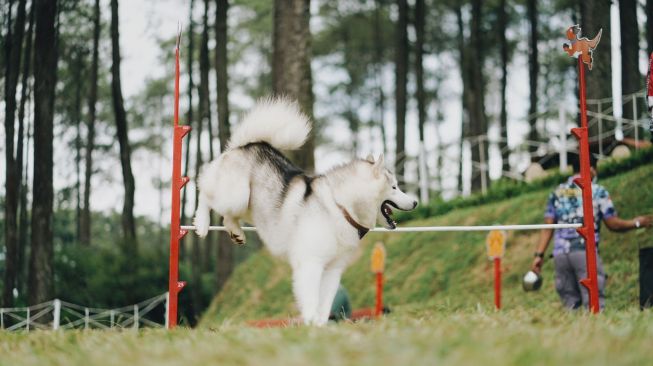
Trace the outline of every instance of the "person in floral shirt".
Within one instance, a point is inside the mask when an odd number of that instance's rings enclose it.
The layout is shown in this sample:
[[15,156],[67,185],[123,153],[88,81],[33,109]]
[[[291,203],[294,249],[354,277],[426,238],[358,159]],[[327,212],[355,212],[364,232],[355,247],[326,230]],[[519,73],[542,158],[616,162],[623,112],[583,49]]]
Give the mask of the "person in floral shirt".
[[[554,245],[552,254],[555,268],[555,288],[565,308],[576,309],[582,306],[587,308],[589,297],[587,290],[578,282],[586,276],[585,240],[577,233],[576,229],[543,229],[535,251],[531,269],[539,274],[541,270],[549,243],[553,237]],[[597,172],[596,167],[596,159],[591,159],[592,195],[594,214],[594,223],[597,252],[597,266],[600,308],[604,307],[604,293],[606,276],[599,253],[601,221],[612,231],[621,232],[639,228],[649,227],[653,226],[653,216],[639,216],[629,220],[622,219],[618,217],[609,193],[604,187],[596,183]],[[575,175],[557,187],[549,196],[544,217],[547,224],[558,223],[583,223],[582,191],[572,181],[579,176]],[[574,166],[575,172],[579,171],[578,162]]]

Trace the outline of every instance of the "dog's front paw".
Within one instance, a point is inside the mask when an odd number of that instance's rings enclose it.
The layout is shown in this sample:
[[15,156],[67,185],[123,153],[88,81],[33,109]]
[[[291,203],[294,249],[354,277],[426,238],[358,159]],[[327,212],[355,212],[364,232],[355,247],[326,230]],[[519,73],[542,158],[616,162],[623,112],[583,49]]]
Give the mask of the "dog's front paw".
[[244,234],[243,232],[239,233],[230,232],[229,234],[232,241],[234,243],[238,245],[243,245],[246,243],[246,239]]

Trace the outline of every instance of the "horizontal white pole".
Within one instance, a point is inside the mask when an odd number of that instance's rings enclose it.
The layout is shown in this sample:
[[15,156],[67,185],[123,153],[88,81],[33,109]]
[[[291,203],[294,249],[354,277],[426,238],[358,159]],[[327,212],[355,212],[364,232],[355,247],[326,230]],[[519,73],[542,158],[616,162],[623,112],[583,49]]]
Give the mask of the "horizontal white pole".
[[[391,230],[384,228],[374,228],[369,231],[371,232],[399,233],[402,232],[446,232],[469,231],[481,231],[504,230],[514,231],[517,230],[528,230],[551,229],[576,228],[582,227],[582,224],[575,223],[577,224],[542,224],[520,225],[497,225],[475,226],[440,226],[418,227],[399,227],[393,230]],[[210,226],[209,231],[227,231],[224,226]],[[195,226],[180,226],[184,230],[195,231]],[[243,231],[256,231],[256,227],[242,227]]]

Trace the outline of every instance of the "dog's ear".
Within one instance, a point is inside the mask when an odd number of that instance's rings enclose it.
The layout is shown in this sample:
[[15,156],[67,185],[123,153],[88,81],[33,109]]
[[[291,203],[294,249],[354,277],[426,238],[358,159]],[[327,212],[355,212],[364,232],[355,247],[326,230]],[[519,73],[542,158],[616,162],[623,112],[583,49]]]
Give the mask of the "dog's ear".
[[382,154],[380,154],[378,158],[374,164],[374,170],[376,174],[379,174],[384,171],[382,170],[385,168],[384,163],[384,155]]
[[373,164],[375,163],[375,161],[373,156],[370,152],[370,155],[369,153],[365,159],[367,161]]

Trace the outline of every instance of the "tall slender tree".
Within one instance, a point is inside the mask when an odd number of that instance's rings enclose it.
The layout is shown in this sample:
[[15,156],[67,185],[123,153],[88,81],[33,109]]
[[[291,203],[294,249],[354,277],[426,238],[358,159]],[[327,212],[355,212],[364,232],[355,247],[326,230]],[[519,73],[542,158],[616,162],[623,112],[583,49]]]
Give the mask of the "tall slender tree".
[[[187,123],[192,124],[193,122],[193,112],[194,108],[193,99],[193,93],[195,92],[195,88],[193,76],[194,67],[194,42],[195,38],[193,14],[194,10],[194,0],[191,0],[189,4],[188,57],[188,72],[188,100]],[[185,138],[185,162],[183,175],[188,177],[191,160],[191,138]],[[181,207],[181,222],[186,222],[186,215],[187,190],[182,190]],[[185,239],[182,239],[180,247],[180,256],[183,260],[185,257],[185,251],[186,243]]]
[[82,209],[81,194],[81,158],[82,144],[81,140],[82,100],[82,91],[83,85],[82,74],[84,66],[84,51],[78,46],[74,52],[75,54],[75,68],[74,72],[75,94],[73,117],[76,129],[75,146],[75,166],[76,178],[75,182],[76,204],[76,215],[75,219],[76,225],[76,238],[78,244],[80,242],[81,230],[81,213]]
[[29,149],[29,125],[26,126],[27,122],[25,116],[25,112],[27,101],[31,96],[32,54],[32,48],[35,7],[33,2],[30,7],[29,24],[25,39],[21,85],[21,96],[18,113],[18,131],[16,155],[16,163],[17,175],[20,180],[18,231],[17,249],[16,286],[21,293],[26,287],[25,279],[26,275],[25,256],[27,248],[28,219],[27,194],[28,190],[27,175],[28,171],[27,167],[23,168],[27,161],[25,157]]
[[[209,42],[209,26],[208,22],[209,0],[204,0],[203,26],[200,44],[200,83],[198,88],[199,104],[199,119],[203,125],[208,125],[210,129],[211,116],[209,82],[209,74],[210,68],[208,42]],[[211,235],[204,241],[204,254],[201,262],[203,271],[207,271],[212,264],[213,240],[213,235]]]
[[[586,97],[589,99],[600,99],[607,98],[612,96],[612,78],[611,49],[610,45],[611,35],[610,17],[611,7],[611,2],[604,0],[579,0],[581,18],[582,36],[592,38],[602,29],[602,40],[598,47],[593,54],[593,67],[592,71],[586,73],[586,88],[587,92]],[[591,124],[589,127],[589,134],[590,138],[598,136],[598,124]]]
[[[622,94],[627,95],[637,93],[642,87],[643,83],[641,75],[639,71],[639,33],[637,17],[637,0],[619,0],[619,9],[621,29],[621,58],[622,62],[621,75]],[[632,120],[635,116],[633,112],[632,104],[625,104],[623,110],[623,117]],[[636,134],[634,129],[629,129],[625,131],[625,135],[632,137]],[[639,129],[639,136],[642,136],[643,130]],[[634,113],[638,113],[642,110],[641,108]]]
[[471,135],[479,139],[472,144],[472,162],[486,164],[480,168],[477,174],[473,172],[472,177],[472,191],[478,191],[482,186],[483,181],[487,182],[488,143],[483,138],[487,133],[487,122],[485,112],[485,81],[483,72],[484,56],[484,41],[482,25],[483,19],[482,0],[472,0],[470,36],[468,51],[469,55],[468,64],[469,72],[473,81],[468,83],[470,88],[469,103],[470,121]]
[[653,51],[653,0],[646,0],[645,9],[646,19],[646,30],[647,50],[649,56]]
[[86,139],[85,156],[83,209],[81,214],[80,235],[80,244],[90,246],[91,244],[91,209],[90,205],[91,185],[91,180],[93,172],[93,152],[95,148],[95,129],[98,86],[99,50],[99,42],[101,30],[101,17],[100,0],[95,0],[93,24],[93,46],[89,85],[88,104],[88,117],[86,125],[87,131]]
[[111,85],[114,114],[116,125],[117,136],[120,148],[120,158],[124,183],[125,192],[122,216],[122,227],[124,240],[123,245],[124,252],[132,258],[137,252],[137,240],[134,215],[133,211],[134,207],[135,183],[131,165],[131,148],[128,133],[128,125],[122,93],[120,65],[121,61],[119,38],[119,23],[118,0],[111,0],[111,31],[112,53],[112,64],[111,68],[112,80]]
[[459,192],[463,192],[463,162],[464,142],[470,135],[470,113],[469,109],[470,103],[470,80],[468,55],[462,11],[461,3],[457,3],[454,7],[454,11],[456,15],[457,26],[458,30],[457,35],[457,41],[459,56],[459,64],[463,88],[461,97],[462,101],[461,125],[460,152],[457,187]]
[[[16,93],[20,72],[23,40],[26,16],[26,0],[19,0],[16,17],[13,24],[10,16],[7,26],[5,76],[5,185],[5,203],[4,234],[6,253],[3,293],[3,303],[7,306],[13,306],[13,290],[16,284],[18,252],[17,243],[18,235],[17,228],[17,213],[19,200],[20,176],[17,168],[14,147],[15,129]],[[11,14],[11,2],[9,10]],[[12,24],[14,28],[11,32]]]
[[34,157],[33,192],[31,231],[31,247],[29,265],[28,292],[28,300],[30,304],[36,304],[52,299],[54,292],[53,242],[52,222],[53,212],[53,137],[54,101],[57,72],[57,33],[55,27],[55,22],[58,4],[57,0],[36,0],[35,7],[34,74]]
[[[312,80],[310,60],[311,46],[311,37],[309,25],[310,19],[310,0],[274,0],[273,56],[272,61],[273,90],[276,95],[284,95],[296,100],[303,112],[312,118],[314,98],[312,87]],[[314,132],[312,132],[303,147],[299,150],[290,154],[291,158],[299,167],[309,170],[314,170],[314,153],[315,143]]]
[[[218,130],[220,150],[224,152],[230,133],[228,91],[228,76],[227,72],[228,62],[227,51],[228,29],[227,25],[228,9],[229,5],[228,0],[216,0],[215,37],[216,37],[215,60],[217,83]],[[234,267],[234,260],[233,245],[225,233],[221,232],[218,236],[218,246],[216,266],[216,290],[220,291],[233,271]]]
[[[529,140],[534,141],[538,141],[537,118],[538,86],[539,69],[538,50],[538,9],[536,0],[527,0],[527,11],[529,22],[529,27],[530,31],[529,36],[528,52],[529,68],[529,117],[530,123]],[[529,152],[536,152],[537,146],[531,144],[529,147]]]
[[507,139],[507,102],[506,98],[507,80],[507,69],[509,60],[508,55],[508,42],[506,34],[506,30],[508,21],[507,8],[506,0],[500,0],[499,3],[497,21],[498,31],[501,74],[500,87],[501,108],[500,115],[500,133],[501,141],[499,145],[502,161],[502,172],[506,172],[510,171],[509,154]]
[[403,180],[405,152],[405,134],[407,87],[408,59],[408,37],[407,33],[408,19],[408,7],[407,0],[397,0],[398,8],[398,18],[396,26],[395,57],[395,120],[396,126],[395,167],[396,173],[400,180]]
[[381,14],[383,11],[383,5],[382,0],[375,0],[374,19],[374,61],[376,73],[376,94],[377,100],[376,104],[378,116],[378,124],[380,129],[382,142],[383,152],[387,152],[387,136],[385,126],[385,94],[383,88],[383,71],[384,59],[383,28],[381,22]]
[[[415,63],[416,93],[415,97],[417,102],[419,138],[421,144],[420,148],[424,148],[425,144],[424,126],[426,122],[427,115],[426,100],[426,95],[424,85],[424,67],[423,63],[424,51],[425,21],[425,12],[426,12],[424,0],[416,0],[414,12],[414,22],[416,38],[415,47]],[[429,172],[425,172],[427,177]],[[422,173],[420,169],[420,176]]]

